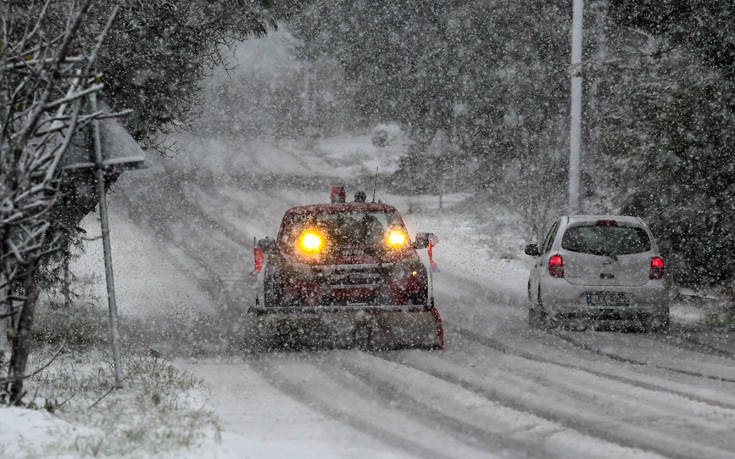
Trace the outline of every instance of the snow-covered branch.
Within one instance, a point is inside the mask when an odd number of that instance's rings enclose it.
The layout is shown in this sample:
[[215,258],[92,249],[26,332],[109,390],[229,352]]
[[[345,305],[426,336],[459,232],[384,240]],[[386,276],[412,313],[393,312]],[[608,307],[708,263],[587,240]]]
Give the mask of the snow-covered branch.
[[[0,333],[5,333],[4,325],[9,317],[17,317],[14,327],[16,331],[7,378],[0,383],[0,391],[9,391],[11,403],[17,403],[22,393],[33,315],[38,289],[36,278],[40,260],[60,249],[61,233],[52,229],[57,227],[52,210],[60,195],[61,172],[59,166],[73,139],[82,127],[98,117],[109,116],[91,108],[87,101],[89,96],[103,89],[104,85],[95,70],[98,52],[118,9],[110,14],[104,29],[91,44],[81,31],[92,2],[86,0],[77,8],[67,11],[55,7],[47,0],[40,13],[31,6],[11,5],[2,22],[2,52],[0,56],[0,71],[3,75],[0,85],[0,108],[2,112],[0,136]],[[49,30],[50,24],[63,24],[60,30]]]

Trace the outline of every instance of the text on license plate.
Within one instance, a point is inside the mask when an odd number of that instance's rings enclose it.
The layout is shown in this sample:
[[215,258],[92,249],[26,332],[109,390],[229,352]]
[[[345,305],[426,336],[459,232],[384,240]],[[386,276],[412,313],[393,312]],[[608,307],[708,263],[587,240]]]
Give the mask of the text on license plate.
[[594,306],[628,306],[630,303],[629,295],[622,292],[589,292],[587,295],[587,304]]

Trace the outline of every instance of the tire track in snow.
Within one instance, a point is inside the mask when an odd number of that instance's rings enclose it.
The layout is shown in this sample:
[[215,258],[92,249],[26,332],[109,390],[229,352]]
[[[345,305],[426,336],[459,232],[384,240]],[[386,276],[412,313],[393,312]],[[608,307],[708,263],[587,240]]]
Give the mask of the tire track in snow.
[[[355,387],[345,387],[336,383],[333,375],[324,375],[312,362],[298,361],[284,361],[278,358],[273,359],[267,356],[247,361],[252,368],[278,390],[312,409],[368,435],[387,445],[421,458],[448,458],[455,457],[457,453],[452,451],[452,444],[442,452],[441,445],[447,438],[437,439],[437,434],[441,437],[441,433],[427,427],[424,423],[405,418],[401,412],[395,413],[396,407],[382,407],[378,399],[365,399],[364,394],[355,392]],[[480,451],[465,448],[464,454],[468,454],[472,457],[482,456]],[[419,440],[428,440],[423,442],[411,439],[413,435],[420,436]],[[391,422],[381,425],[379,421],[389,418]],[[426,445],[427,442],[436,445],[432,448]]]
[[[707,379],[710,384],[702,385],[703,379],[697,376],[688,376],[684,379],[679,378],[674,379],[670,371],[647,364],[643,365],[633,364],[618,365],[619,359],[611,359],[607,361],[599,358],[599,354],[582,350],[578,355],[587,362],[585,366],[580,368],[614,379],[624,378],[623,382],[630,381],[634,383],[641,382],[644,388],[657,389],[669,392],[717,407],[731,409],[735,408],[735,386],[721,381]],[[579,347],[560,339],[552,333],[538,332],[527,335],[528,343],[536,347],[543,346],[544,351],[556,364],[565,365],[567,360],[565,356],[571,352],[580,351]],[[523,348],[523,341],[513,346]],[[729,391],[724,391],[723,383],[728,385]],[[591,364],[594,368],[586,367]]]
[[[665,435],[680,437],[704,438],[732,424],[735,414],[735,409],[728,407],[718,407],[665,391],[638,387],[606,377],[594,375],[586,371],[568,368],[553,364],[536,362],[514,356],[510,358],[496,350],[482,351],[479,344],[472,345],[468,343],[461,346],[476,357],[468,361],[465,354],[452,356],[453,360],[465,366],[482,368],[491,366],[534,382],[545,390],[552,391],[549,395],[553,397],[559,395],[573,400],[586,410],[605,413],[615,419],[629,419],[643,428],[656,430]],[[713,442],[717,447],[735,450],[735,443],[727,436],[715,436]],[[649,419],[660,419],[666,421],[650,423]],[[723,397],[733,399],[724,392]],[[621,372],[628,371],[621,366]],[[639,422],[641,418],[645,419],[644,423]],[[678,384],[672,380],[671,385]]]
[[[582,365],[562,362],[556,359],[546,359],[530,352],[513,348],[495,339],[481,335],[465,328],[445,323],[445,328],[449,328],[450,332],[455,332],[459,335],[469,340],[500,352],[533,361],[586,372],[596,376],[609,379],[645,389],[669,393],[694,401],[707,404],[715,407],[735,410],[735,403],[728,403],[723,401],[686,392],[661,385],[634,379],[607,371],[599,371]],[[630,363],[620,359],[613,359],[620,362]],[[645,365],[645,363],[634,363],[638,365]]]
[[591,346],[589,344],[576,340],[568,335],[556,332],[552,335],[568,343],[573,346],[586,351],[624,363],[641,366],[646,366],[664,370],[685,375],[703,378],[732,383],[735,383],[735,378],[731,378],[727,377],[682,369],[664,365],[659,365],[626,357]]
[[[670,345],[683,348],[694,352],[698,352],[707,355],[717,355],[721,357],[727,358],[735,361],[735,350],[722,347],[723,343],[717,342],[707,334],[701,334],[696,330],[687,330],[682,328],[677,330],[677,333],[670,333],[667,335],[659,335],[646,337],[649,339]],[[707,349],[709,353],[702,352],[703,349]],[[693,337],[692,333],[696,334]],[[707,332],[708,330],[701,330]]]
[[[319,363],[328,370],[330,375],[336,375],[336,381],[346,389],[350,389],[350,381],[338,376],[338,372],[345,370],[368,386],[376,391],[375,399],[388,408],[400,407],[402,413],[408,413],[413,417],[434,422],[440,426],[442,432],[452,431],[454,438],[461,438],[474,446],[483,448],[503,455],[510,451],[514,454],[521,453],[523,457],[555,457],[549,451],[545,451],[537,445],[506,437],[502,435],[479,426],[475,423],[445,413],[441,410],[405,392],[405,381],[396,376],[388,377],[381,375],[368,365],[357,364],[354,359],[339,361],[331,364],[323,360]],[[383,360],[361,352],[360,357],[374,358],[378,361]]]
[[556,392],[554,399],[557,405],[549,405],[547,395],[537,393],[528,381],[524,381],[521,377],[505,376],[511,381],[507,384],[498,384],[488,385],[488,376],[460,367],[443,357],[413,354],[403,355],[394,355],[382,354],[378,357],[413,368],[482,396],[489,400],[521,412],[541,418],[595,439],[622,447],[667,457],[730,457],[731,453],[727,450],[700,444],[694,444],[689,440],[682,440],[670,435],[654,433],[649,430],[634,426],[623,420],[614,420],[589,410],[579,410],[572,399],[568,399],[569,404],[564,404]]

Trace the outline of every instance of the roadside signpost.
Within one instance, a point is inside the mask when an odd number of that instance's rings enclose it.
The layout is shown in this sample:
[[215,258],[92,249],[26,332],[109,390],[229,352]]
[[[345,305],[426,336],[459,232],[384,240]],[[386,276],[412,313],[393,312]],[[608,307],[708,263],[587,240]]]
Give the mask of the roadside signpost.
[[[64,169],[74,174],[93,175],[84,179],[94,181],[96,197],[99,207],[108,300],[110,334],[114,363],[115,388],[122,388],[122,370],[120,360],[120,341],[118,327],[118,317],[112,260],[109,221],[106,193],[106,176],[111,172],[117,172],[126,168],[140,168],[144,166],[145,153],[116,118],[94,119],[92,126],[92,142],[83,142],[83,148],[70,149]],[[93,112],[100,110],[110,111],[106,104],[98,103],[97,97],[94,93],[89,97]],[[93,199],[93,195],[86,198]]]

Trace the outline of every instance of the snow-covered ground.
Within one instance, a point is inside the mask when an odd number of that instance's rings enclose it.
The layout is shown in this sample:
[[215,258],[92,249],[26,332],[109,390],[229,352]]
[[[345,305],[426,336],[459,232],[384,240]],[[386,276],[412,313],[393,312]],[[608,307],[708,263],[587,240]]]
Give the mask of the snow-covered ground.
[[[9,407],[0,412],[0,445],[2,449],[2,454],[7,457],[40,457],[51,455],[54,450],[68,449],[79,436],[89,435],[93,430],[80,425],[70,423],[46,411]],[[66,444],[59,445],[60,441]]]
[[[328,200],[328,184],[309,184],[305,176],[313,174],[340,179],[354,192],[332,145],[338,145],[354,162],[351,174],[359,174],[381,159],[372,157],[369,136],[360,135],[327,140],[311,151],[261,141],[241,144],[237,150],[222,145],[210,150],[224,165],[207,169],[204,159],[169,162],[153,158],[149,169],[125,175],[111,198],[113,247],[120,310],[125,319],[139,319],[140,334],[129,341],[137,351],[158,350],[178,368],[204,381],[201,403],[216,414],[220,430],[204,423],[201,437],[190,448],[173,450],[174,456],[245,457],[413,457],[559,456],[564,457],[728,457],[735,448],[735,441],[726,433],[735,428],[735,348],[724,335],[700,330],[690,307],[675,310],[673,331],[669,338],[630,333],[556,331],[550,334],[526,327],[526,284],[529,259],[522,254],[527,232],[514,211],[495,202],[459,193],[444,196],[442,210],[437,196],[401,196],[379,187],[376,198],[398,206],[411,232],[432,231],[441,239],[433,254],[441,270],[433,276],[437,303],[445,324],[446,350],[370,353],[354,350],[250,354],[239,347],[247,329],[242,326],[244,308],[253,300],[256,280],[247,274],[252,268],[252,237],[273,236],[284,209],[294,205]],[[32,441],[47,430],[51,438],[74,438],[76,429],[94,428],[44,413],[13,410],[1,417],[14,428],[4,429],[0,443],[16,443],[28,429],[16,427],[13,420],[21,414],[41,428],[32,430]],[[278,174],[278,165],[261,173],[246,169],[251,151],[268,158],[271,149],[281,162],[295,161],[334,166],[299,170],[306,175]],[[102,272],[101,254],[94,241],[74,266],[78,275]],[[84,223],[92,237],[98,233],[93,215]],[[98,297],[105,298],[101,275],[94,284]],[[40,445],[38,450],[17,449],[24,454],[50,454]],[[194,153],[202,146],[192,141],[185,143]]]

